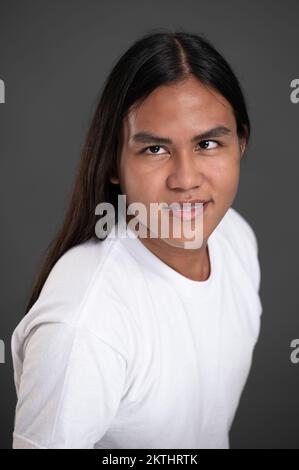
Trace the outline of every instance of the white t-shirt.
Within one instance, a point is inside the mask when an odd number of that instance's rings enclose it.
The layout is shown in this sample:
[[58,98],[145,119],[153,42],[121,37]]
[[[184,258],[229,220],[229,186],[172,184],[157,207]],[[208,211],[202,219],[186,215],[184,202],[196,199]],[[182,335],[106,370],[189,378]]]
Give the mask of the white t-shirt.
[[234,209],[230,208],[209,238],[208,245],[211,267],[210,278],[201,282],[192,280],[177,272],[146,248],[132,230],[126,238],[106,238],[103,242],[95,237],[70,249],[60,258],[52,269],[38,299],[14,330],[11,342],[17,400],[13,440],[13,448],[76,448],[135,449],[167,448],[171,449],[229,448],[229,431],[251,366],[253,350],[259,334],[262,306],[259,295],[260,273],[256,236],[248,222]]

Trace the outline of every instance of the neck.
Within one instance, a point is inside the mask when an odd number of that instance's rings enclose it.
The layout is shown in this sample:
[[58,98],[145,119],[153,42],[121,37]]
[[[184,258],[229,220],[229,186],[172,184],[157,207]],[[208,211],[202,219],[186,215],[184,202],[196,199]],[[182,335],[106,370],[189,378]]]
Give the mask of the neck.
[[210,275],[210,260],[207,242],[204,240],[200,248],[194,249],[185,249],[182,247],[176,247],[166,242],[160,238],[153,238],[149,237],[138,237],[141,242],[154,254],[161,260],[176,271],[191,280],[198,281],[204,281],[208,279]]

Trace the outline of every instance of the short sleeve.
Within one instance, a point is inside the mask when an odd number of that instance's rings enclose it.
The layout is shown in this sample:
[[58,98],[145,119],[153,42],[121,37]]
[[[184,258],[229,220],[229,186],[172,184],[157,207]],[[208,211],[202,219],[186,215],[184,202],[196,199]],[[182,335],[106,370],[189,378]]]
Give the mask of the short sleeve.
[[16,406],[13,439],[13,448],[43,448],[47,449],[60,448],[94,448],[95,443],[99,441],[108,429],[117,411],[122,395],[126,372],[126,361],[122,354],[85,327],[77,327],[61,322],[41,323],[32,330],[26,344],[22,371],[17,393],[18,398]]

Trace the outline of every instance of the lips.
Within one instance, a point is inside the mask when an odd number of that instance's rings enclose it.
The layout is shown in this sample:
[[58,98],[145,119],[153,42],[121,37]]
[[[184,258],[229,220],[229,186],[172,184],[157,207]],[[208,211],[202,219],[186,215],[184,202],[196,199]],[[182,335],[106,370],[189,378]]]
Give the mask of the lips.
[[204,203],[208,202],[208,200],[198,199],[194,199],[190,200],[186,200],[172,201],[174,202],[170,204],[180,204],[178,205],[189,204]]
[[184,202],[185,203],[172,203],[169,205],[164,205],[163,209],[168,211],[173,214],[173,216],[183,219],[191,220],[198,216],[201,212],[205,212],[206,208],[211,201],[197,201],[192,204],[189,200],[188,203]]
[[201,203],[197,202],[195,203],[182,203],[184,204],[178,203],[172,203],[169,207],[170,210],[177,211],[182,211],[186,212],[190,211],[194,209],[198,209],[203,206],[203,208],[205,203]]
[[203,205],[204,208],[206,204],[210,202],[210,200],[190,200],[188,201],[176,201],[169,204],[165,203],[163,204],[163,208],[168,209],[174,211],[190,211],[195,208],[195,209],[199,208]]

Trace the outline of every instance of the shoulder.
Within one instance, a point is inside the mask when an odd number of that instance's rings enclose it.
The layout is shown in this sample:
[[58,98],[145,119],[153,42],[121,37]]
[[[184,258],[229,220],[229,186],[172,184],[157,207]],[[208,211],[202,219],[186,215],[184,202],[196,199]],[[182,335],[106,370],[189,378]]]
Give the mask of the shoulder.
[[36,301],[14,329],[12,339],[15,349],[21,347],[37,331],[51,325],[57,330],[69,332],[73,330],[89,332],[112,347],[126,357],[127,349],[123,332],[128,328],[125,318],[126,312],[126,306],[122,300],[123,270],[119,261],[119,244],[117,239],[107,238],[103,241],[94,238],[71,248],[60,257],[51,270]]
[[87,307],[90,315],[95,313],[95,307],[106,306],[105,301],[109,296],[108,290],[116,289],[118,265],[117,261],[118,253],[117,247],[118,241],[109,237],[103,241],[94,237],[67,250],[56,262],[50,271],[44,283],[38,298],[21,321],[22,325],[26,329],[45,322],[59,322],[68,323],[77,327],[81,321]]
[[224,216],[217,228],[218,231],[232,243],[234,243],[240,246],[246,244],[246,247],[249,247],[257,253],[258,253],[258,244],[256,235],[254,229],[244,216],[239,213],[236,209],[230,207]]
[[111,239],[107,239],[103,241],[95,238],[92,238],[87,241],[79,244],[67,250],[57,261],[52,268],[45,282],[40,295],[41,298],[51,298],[53,295],[56,298],[61,298],[78,305],[81,302],[97,276],[101,275],[107,262],[114,250],[114,245]]
[[230,252],[240,263],[253,281],[255,289],[258,291],[260,286],[260,267],[258,255],[258,242],[256,234],[252,226],[244,216],[239,213],[236,209],[230,207],[223,218],[220,222],[215,231],[218,233],[224,242],[229,248]]

